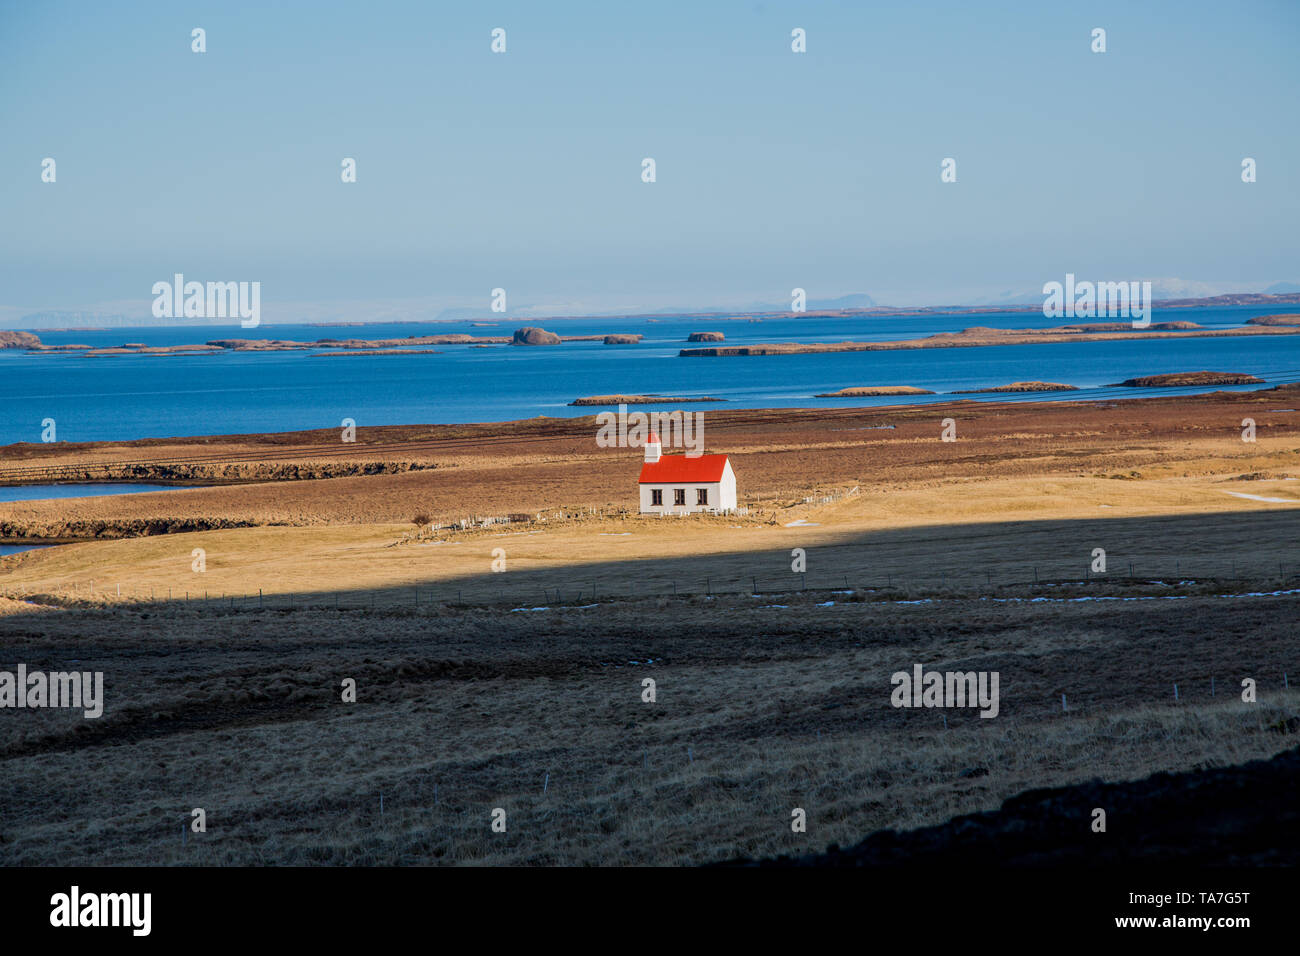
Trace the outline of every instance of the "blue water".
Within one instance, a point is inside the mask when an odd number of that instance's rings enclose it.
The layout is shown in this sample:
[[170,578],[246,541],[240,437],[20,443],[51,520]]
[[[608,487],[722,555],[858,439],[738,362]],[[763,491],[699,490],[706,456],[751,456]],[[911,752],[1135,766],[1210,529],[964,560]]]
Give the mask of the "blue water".
[[53,545],[31,545],[25,544],[21,545],[0,543],[0,556],[22,552],[22,551],[35,550],[51,547]]
[[178,486],[142,483],[63,483],[59,484],[8,486],[0,487],[0,503],[7,502],[73,498],[127,494],[158,491],[178,491]]
[[[508,335],[518,326],[538,323],[564,336],[629,331],[646,335],[638,346],[606,346],[598,342],[539,347],[436,346],[442,354],[319,358],[309,352],[87,357],[75,353],[28,355],[19,350],[0,350],[0,444],[41,441],[42,419],[55,419],[59,441],[82,441],[336,428],[345,417],[367,425],[500,421],[533,417],[589,415],[600,409],[568,407],[569,400],[593,394],[654,392],[675,396],[713,395],[729,402],[694,409],[889,405],[948,400],[943,393],[1031,379],[1074,384],[1087,392],[962,397],[994,401],[1140,397],[1146,390],[1096,388],[1134,376],[1205,369],[1251,373],[1274,383],[1300,378],[1300,336],[1168,339],[760,357],[679,358],[689,331],[723,331],[729,344],[910,338],[975,326],[1022,328],[1064,324],[1035,312],[833,319],[718,320],[695,317],[644,319],[505,320],[493,328],[473,328],[469,323],[376,325],[352,327],[266,326],[255,330],[202,326],[37,333],[46,344],[80,343],[100,347],[132,342],[169,346],[232,337],[310,341],[322,338],[399,338],[424,334]],[[1210,328],[1237,327],[1251,316],[1286,310],[1275,306],[1154,310],[1152,321],[1189,320]],[[815,399],[814,394],[859,385],[908,385],[935,390],[940,395],[837,400]]]

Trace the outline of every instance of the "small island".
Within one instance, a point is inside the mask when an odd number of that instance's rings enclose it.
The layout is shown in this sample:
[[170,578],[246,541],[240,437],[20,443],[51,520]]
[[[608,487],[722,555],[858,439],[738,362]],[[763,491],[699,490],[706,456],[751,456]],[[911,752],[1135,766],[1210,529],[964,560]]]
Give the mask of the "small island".
[[31,333],[16,331],[0,330],[0,349],[30,349],[41,346],[39,338]]
[[560,344],[561,340],[560,336],[539,327],[522,327],[514,332],[511,344],[532,346]]
[[614,395],[591,396],[577,399],[569,403],[570,406],[605,406],[628,405],[693,403],[708,402],[722,402],[728,400],[712,397],[675,397],[656,395]]
[[1132,378],[1106,387],[1183,387],[1215,385],[1233,385],[1264,384],[1263,380],[1252,375],[1241,373],[1229,373],[1206,371],[1162,374]]
[[232,338],[215,339],[201,343],[161,346],[149,346],[136,342],[106,347],[93,347],[81,344],[45,345],[32,333],[0,330],[0,348],[24,349],[33,354],[74,353],[91,356],[204,354],[224,351],[260,352],[339,350],[343,353],[390,354],[438,354],[434,350],[416,351],[415,346],[465,345],[470,346],[517,345],[550,345],[565,342],[603,342],[607,344],[634,344],[643,338],[640,334],[620,333],[562,336],[537,327],[521,327],[511,336],[476,336],[463,333],[449,333],[433,335],[411,335],[404,338],[364,339],[350,338],[346,339],[326,338],[310,341]]
[[848,398],[903,395],[931,395],[936,393],[932,391],[910,386],[861,386],[844,388],[839,391],[830,393],[821,393],[813,396],[819,398]]
[[689,342],[722,342],[726,340],[723,332],[705,331],[689,333],[687,340]]
[[1130,323],[1085,323],[1047,328],[1004,329],[985,327],[971,327],[955,333],[939,333],[916,339],[869,342],[778,343],[732,346],[711,346],[680,349],[679,357],[767,356],[847,352],[1042,344],[1085,341],[1090,342],[1136,339],[1197,338],[1300,334],[1300,326],[1289,323],[1255,323],[1228,329],[1208,329],[1191,322],[1173,320],[1136,328]]
[[1300,314],[1276,314],[1253,317],[1247,320],[1247,324],[1261,326],[1277,326],[1300,325]]
[[1016,382],[1001,386],[964,390],[956,390],[951,394],[1013,393],[1028,392],[1046,392],[1079,390],[1077,386],[1065,384],[1032,381]]
[[335,351],[315,353],[310,357],[340,357],[373,356],[420,355],[444,354],[439,350],[429,349],[377,349],[375,350],[349,351]]

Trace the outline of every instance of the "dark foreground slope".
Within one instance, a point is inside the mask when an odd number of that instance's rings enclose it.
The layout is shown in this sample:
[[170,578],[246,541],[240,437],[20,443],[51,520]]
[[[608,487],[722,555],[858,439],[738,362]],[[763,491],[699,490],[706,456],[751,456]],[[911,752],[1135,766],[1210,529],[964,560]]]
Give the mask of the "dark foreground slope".
[[[758,860],[738,860],[726,865],[828,867],[916,864],[1041,866],[1134,864],[1208,866],[1300,865],[1300,751],[1299,746],[1270,758],[1229,767],[1174,774],[1161,772],[1139,781],[1120,783],[1091,782],[1069,787],[1032,790],[1006,800],[1000,810],[958,817],[942,825],[904,832],[883,830],[844,850],[832,845],[825,854]],[[1106,811],[1106,833],[1094,833],[1091,826],[1095,807]],[[1279,733],[1295,732],[1293,727],[1277,726]]]

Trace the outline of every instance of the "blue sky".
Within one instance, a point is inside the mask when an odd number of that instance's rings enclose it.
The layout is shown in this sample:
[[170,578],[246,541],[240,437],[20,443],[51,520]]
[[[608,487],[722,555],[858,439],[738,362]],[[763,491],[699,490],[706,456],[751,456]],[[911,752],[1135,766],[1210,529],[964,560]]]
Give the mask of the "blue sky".
[[[816,299],[863,291],[885,304],[940,304],[1035,290],[1068,272],[1096,279],[1176,277],[1230,290],[1300,279],[1300,5],[1293,2],[1189,3],[535,3],[0,3],[0,317],[46,309],[114,308],[148,315],[151,285],[179,271],[194,279],[260,281],[267,320],[488,305],[491,288],[506,287],[511,311],[582,312],[787,302],[795,285]],[[508,53],[489,52],[492,28],[507,29]],[[342,158],[358,160],[358,183],[340,183]],[[958,182],[939,182],[942,158],[957,159]],[[808,53],[790,52],[791,28],[807,30]],[[1240,161],[1257,159],[1258,183],[1241,183]],[[1094,26],[1107,29],[1107,53],[1089,51]],[[190,52],[190,30],[206,29],[208,52]],[[40,182],[42,158],[56,158],[57,183]],[[641,159],[656,159],[658,182],[640,182]]]

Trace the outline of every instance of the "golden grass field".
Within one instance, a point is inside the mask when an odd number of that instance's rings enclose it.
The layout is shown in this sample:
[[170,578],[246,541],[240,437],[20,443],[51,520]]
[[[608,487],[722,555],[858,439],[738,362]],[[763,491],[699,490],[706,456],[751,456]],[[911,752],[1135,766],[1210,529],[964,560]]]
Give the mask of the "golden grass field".
[[[1175,478],[1132,481],[1064,477],[1052,480],[1005,479],[889,494],[870,490],[824,505],[799,505],[784,509],[780,521],[739,518],[580,517],[544,524],[412,537],[413,526],[400,524],[246,528],[82,543],[7,557],[0,594],[112,603],[257,595],[284,596],[319,604],[375,591],[379,602],[405,604],[451,596],[454,591],[486,603],[543,601],[539,588],[611,596],[728,591],[771,588],[895,586],[918,589],[1089,578],[1094,547],[1106,550],[1108,571],[1097,582],[1129,577],[1129,562],[1140,577],[1276,578],[1300,574],[1295,507],[1235,497],[1229,491],[1300,503],[1300,485],[1284,479],[1235,482]],[[790,572],[795,547],[808,553],[805,578]],[[195,548],[204,551],[204,572],[193,571]],[[491,570],[503,551],[505,573]]]
[[[0,723],[0,851],[10,863],[351,863],[676,864],[824,849],[883,827],[913,827],[988,808],[1027,788],[1236,763],[1295,746],[1300,591],[1300,429],[1295,390],[1145,401],[844,410],[710,419],[709,450],[732,453],[748,515],[656,519],[627,514],[640,454],[595,448],[578,431],[542,436],[550,424],[362,434],[344,457],[376,461],[426,437],[429,470],[3,506],[5,526],[48,532],[91,527],[105,538],[0,558],[0,670],[23,660],[29,668],[103,670],[108,701],[99,721],[55,711],[6,712]],[[892,708],[889,675],[919,662],[929,669],[994,670],[1001,674],[1000,715]],[[138,461],[158,445],[24,451],[23,460],[53,456]],[[140,519],[175,521],[196,517],[251,526],[122,537]],[[453,531],[413,523],[527,511],[546,520]],[[237,443],[280,463],[320,436]],[[210,832],[180,837],[191,808],[205,808]],[[939,442],[938,418],[957,417],[959,441]],[[808,809],[808,834],[790,832],[791,808]],[[1241,678],[1258,680],[1258,703],[1240,701]],[[1240,420],[1257,419],[1258,442],[1241,442]],[[507,833],[489,830],[492,808],[507,809]],[[357,703],[341,702],[340,681],[357,680]],[[806,550],[807,574],[790,571],[794,548]],[[1106,573],[1090,571],[1094,548],[1106,549]],[[643,678],[657,681],[656,703],[641,701]],[[491,570],[496,548],[504,550],[505,572]]]

